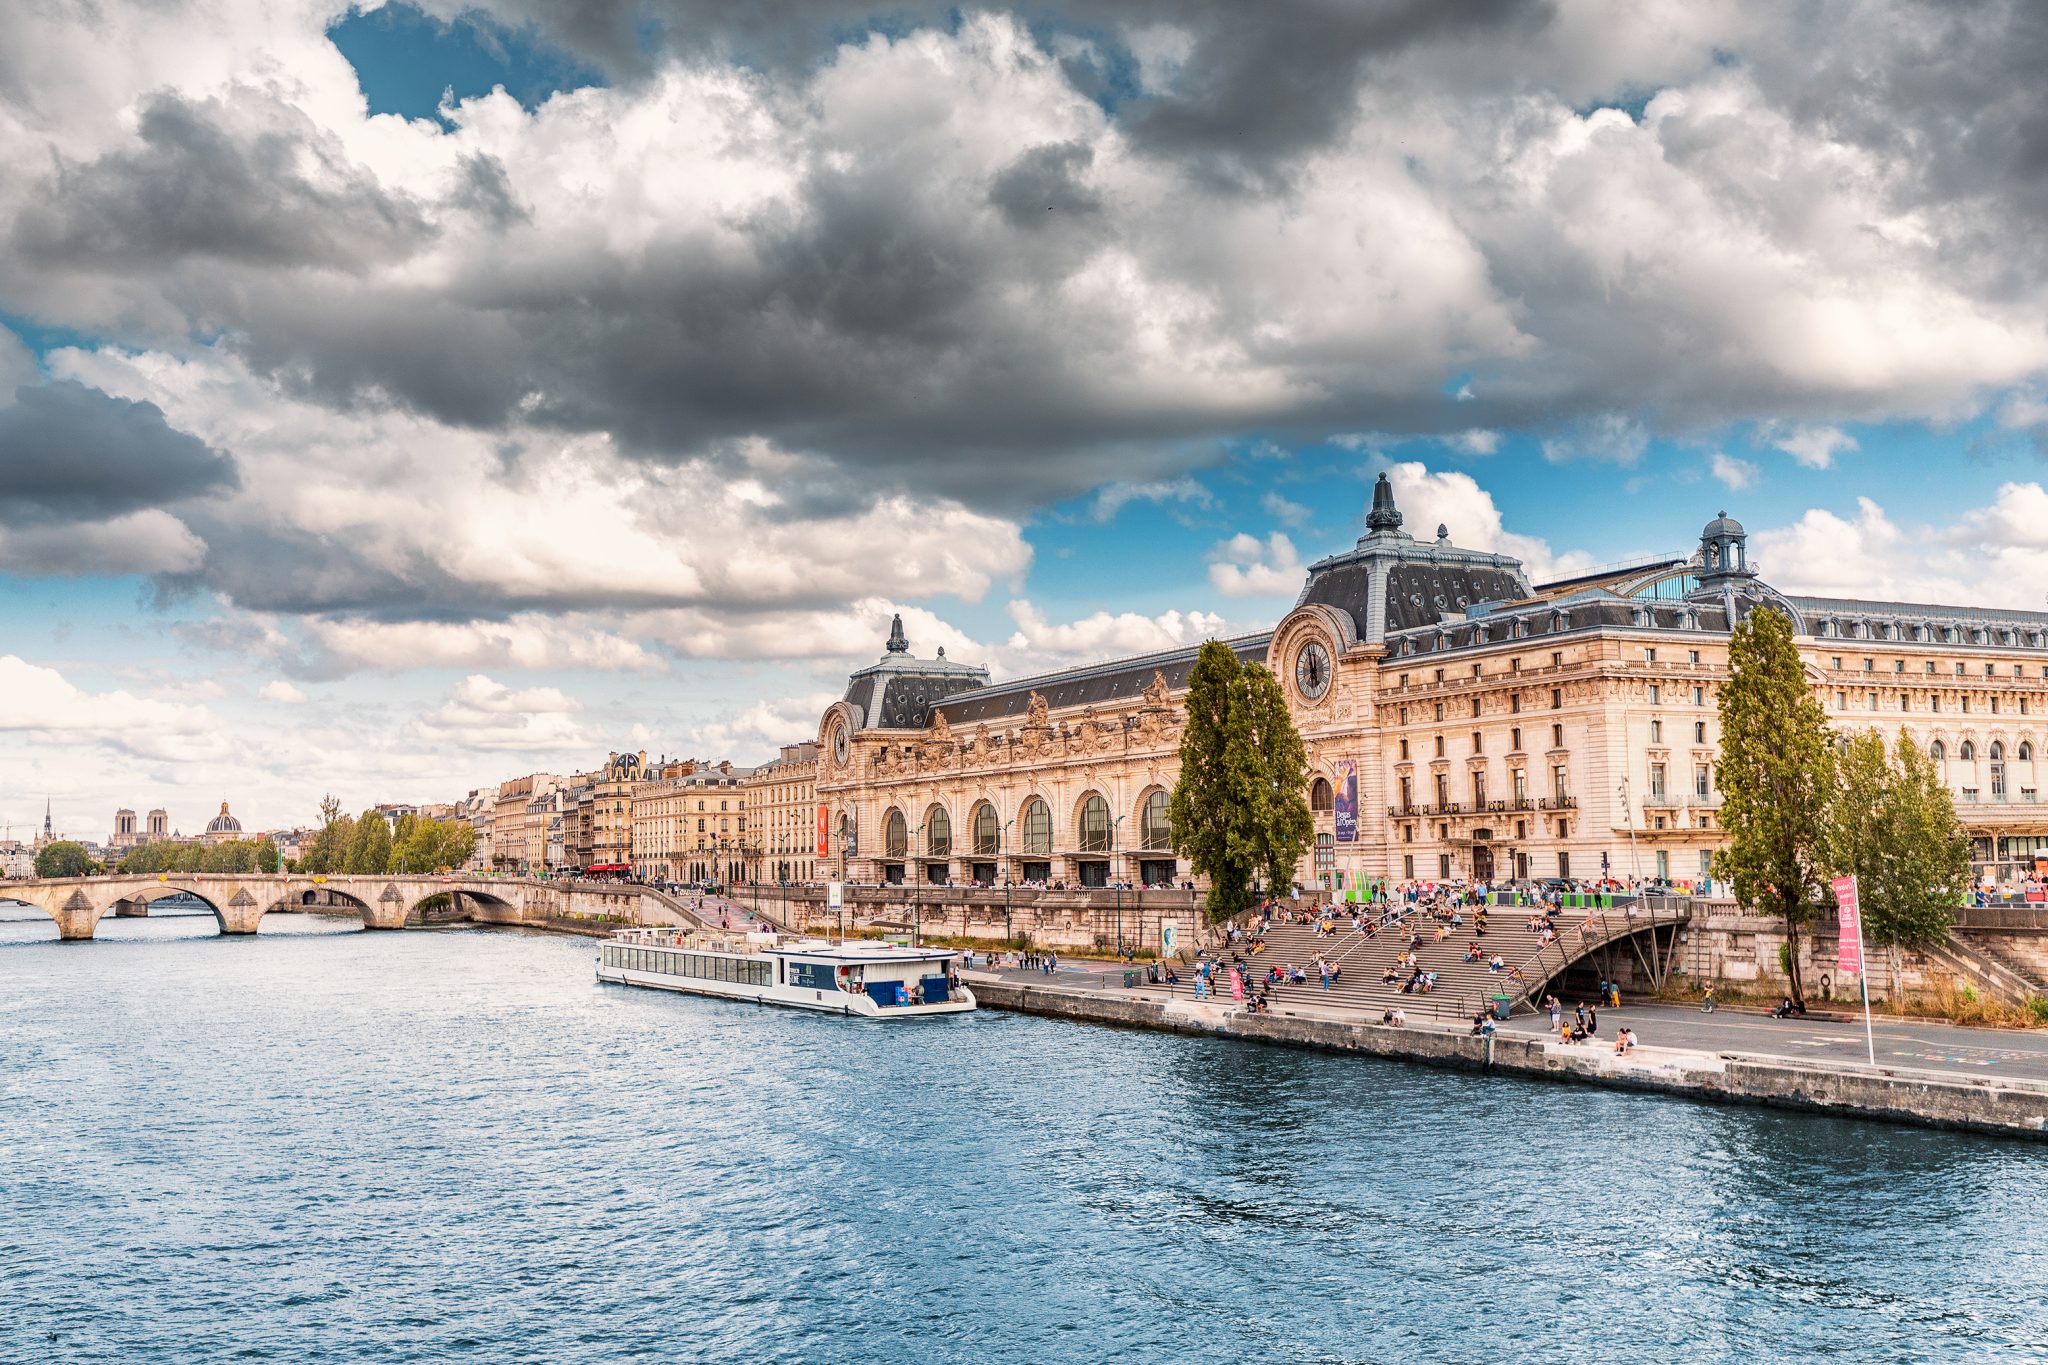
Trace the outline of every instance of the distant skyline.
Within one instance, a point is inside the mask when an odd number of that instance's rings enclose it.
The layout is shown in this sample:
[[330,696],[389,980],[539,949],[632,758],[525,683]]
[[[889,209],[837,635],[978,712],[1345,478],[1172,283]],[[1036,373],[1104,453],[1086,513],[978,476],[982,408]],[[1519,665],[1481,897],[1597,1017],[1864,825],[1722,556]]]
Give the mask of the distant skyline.
[[975,9],[925,3],[469,0],[354,8],[331,0],[105,0],[88,19],[55,6],[0,13],[0,821],[37,830],[48,794],[67,828],[162,804],[190,831],[228,797],[249,829],[309,823],[325,790],[347,806],[445,800],[508,775],[589,767],[617,748],[754,763],[801,738],[902,611],[913,644],[1010,675],[1270,625],[1292,602],[1305,565],[1356,540],[1373,476],[1390,470],[1411,531],[1523,556],[1537,578],[1690,546],[1719,510],[1744,520],[1766,577],[1789,590],[2037,608],[2048,605],[2048,93],[2048,9],[2024,3],[1577,3],[1069,0]]

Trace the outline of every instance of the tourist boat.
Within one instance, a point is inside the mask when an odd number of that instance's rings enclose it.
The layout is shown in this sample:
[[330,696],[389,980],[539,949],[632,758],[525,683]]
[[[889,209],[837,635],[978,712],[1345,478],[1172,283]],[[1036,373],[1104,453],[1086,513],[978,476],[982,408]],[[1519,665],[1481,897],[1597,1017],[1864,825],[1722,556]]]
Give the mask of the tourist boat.
[[976,1008],[975,996],[950,973],[953,951],[873,942],[838,942],[761,932],[637,928],[616,931],[602,946],[596,974],[601,981],[872,1018],[890,1018],[967,1012]]

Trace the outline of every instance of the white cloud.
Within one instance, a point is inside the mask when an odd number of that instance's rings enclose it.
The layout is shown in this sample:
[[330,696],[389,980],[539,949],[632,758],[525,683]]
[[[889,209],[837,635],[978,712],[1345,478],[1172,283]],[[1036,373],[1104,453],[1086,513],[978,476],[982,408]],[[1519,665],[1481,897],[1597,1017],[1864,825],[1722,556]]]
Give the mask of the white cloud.
[[309,701],[309,696],[303,690],[284,680],[272,680],[261,687],[258,692],[258,697],[263,700],[284,705],[303,705]]
[[355,619],[312,618],[302,622],[303,647],[279,637],[280,652],[302,660],[303,671],[322,676],[365,670],[389,673],[444,667],[495,667],[531,670],[662,671],[666,666],[659,656],[615,629],[603,628],[580,617],[552,618],[536,613],[521,613],[504,620],[390,622]]
[[1224,618],[1211,612],[1170,610],[1154,616],[1133,612],[1099,611],[1075,621],[1053,625],[1028,599],[1010,602],[1009,611],[1017,627],[993,662],[1002,675],[1014,676],[1093,660],[1168,650],[1225,634]]
[[66,576],[186,573],[200,566],[207,547],[177,516],[151,507],[101,522],[27,523],[0,526],[0,570],[39,576]]
[[1875,499],[1858,497],[1853,518],[1815,507],[1790,526],[1761,530],[1752,536],[1755,561],[1771,584],[1791,593],[2042,610],[2048,602],[2048,493],[2038,481],[2012,481],[2001,485],[1991,503],[1967,512],[1950,524],[1899,524]]
[[458,683],[444,703],[420,718],[419,727],[430,738],[448,740],[466,749],[505,751],[538,761],[546,756],[595,748],[594,742],[572,718],[583,709],[580,703],[556,688],[545,686],[514,690],[482,674],[472,674]]
[[1459,471],[1432,471],[1419,461],[1390,464],[1386,469],[1405,523],[1402,529],[1420,539],[1433,539],[1439,525],[1445,526],[1453,543],[1461,547],[1511,555],[1522,561],[1533,584],[1592,569],[1596,561],[1584,551],[1556,552],[1546,539],[1509,532],[1491,494],[1470,475]]
[[1263,542],[1248,533],[1239,533],[1210,549],[1209,581],[1216,590],[1230,597],[1297,595],[1305,579],[1305,568],[1292,541],[1285,533],[1275,532]]
[[728,758],[738,763],[755,764],[769,760],[782,745],[816,739],[819,722],[826,708],[839,698],[836,692],[820,691],[804,695],[754,703],[738,711],[704,722],[693,731],[693,739],[712,760]]
[[1310,508],[1290,500],[1274,491],[1269,491],[1261,496],[1260,505],[1268,514],[1284,525],[1297,528],[1306,525],[1313,515]]
[[1134,501],[1161,503],[1177,503],[1199,508],[1214,507],[1216,501],[1213,494],[1203,485],[1190,476],[1173,480],[1136,483],[1118,482],[1107,485],[1097,492],[1089,514],[1097,522],[1110,522],[1123,507]]
[[1443,445],[1460,454],[1483,456],[1497,453],[1501,440],[1499,432],[1482,428],[1472,428],[1440,438]]
[[100,744],[138,758],[176,761],[210,753],[223,740],[214,715],[203,707],[139,698],[124,690],[90,694],[72,684],[57,671],[10,655],[0,657],[0,732],[19,732],[54,745],[82,741]]
[[1742,491],[1754,486],[1759,470],[1755,464],[1717,450],[1711,453],[1709,460],[1709,469],[1713,476],[1731,491]]
[[1796,463],[1809,469],[1825,469],[1831,467],[1837,454],[1858,449],[1858,443],[1852,436],[1834,426],[1810,426],[1767,423],[1759,433],[1768,443],[1792,456]]

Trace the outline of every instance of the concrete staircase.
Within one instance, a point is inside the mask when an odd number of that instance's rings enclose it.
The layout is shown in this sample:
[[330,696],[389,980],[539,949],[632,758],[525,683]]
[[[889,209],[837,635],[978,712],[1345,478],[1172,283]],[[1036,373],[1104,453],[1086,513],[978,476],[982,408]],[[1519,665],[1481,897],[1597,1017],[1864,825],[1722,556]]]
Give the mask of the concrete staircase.
[[[1468,1019],[1498,995],[1521,996],[1523,983],[1489,970],[1486,961],[1464,962],[1463,955],[1473,936],[1474,914],[1467,907],[1463,927],[1449,927],[1442,943],[1433,939],[1437,921],[1414,914],[1369,936],[1353,930],[1345,919],[1334,937],[1319,936],[1310,925],[1275,924],[1266,934],[1266,948],[1246,961],[1255,982],[1271,967],[1292,964],[1309,972],[1306,983],[1271,986],[1275,1009],[1295,1007],[1339,1009],[1379,1017],[1389,1007],[1400,1006],[1410,1018]],[[1487,932],[1479,941],[1488,958],[1497,952],[1509,967],[1521,964],[1536,956],[1541,935],[1523,926],[1538,911],[1526,906],[1490,907]],[[1436,989],[1427,994],[1402,994],[1400,985],[1410,973],[1404,967],[1391,985],[1380,979],[1398,955],[1409,950],[1411,933],[1419,930],[1423,941],[1415,950],[1420,967],[1438,974]],[[1339,979],[1325,992],[1312,962],[1318,952],[1342,967]],[[1569,939],[1578,922],[1565,910],[1554,921]]]

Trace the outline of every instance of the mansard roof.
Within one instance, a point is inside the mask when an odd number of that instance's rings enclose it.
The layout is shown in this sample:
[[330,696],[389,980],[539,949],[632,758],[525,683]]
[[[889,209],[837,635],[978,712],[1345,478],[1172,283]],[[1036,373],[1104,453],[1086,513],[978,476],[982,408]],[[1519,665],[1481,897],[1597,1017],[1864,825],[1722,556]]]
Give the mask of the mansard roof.
[[[938,707],[953,727],[991,722],[1026,714],[1032,692],[1038,693],[1051,709],[1133,702],[1152,684],[1155,674],[1163,674],[1170,689],[1183,689],[1201,647],[1197,644],[1169,651],[1131,657],[1026,677],[950,697]],[[1265,632],[1225,640],[1242,661],[1263,662],[1273,633]]]

